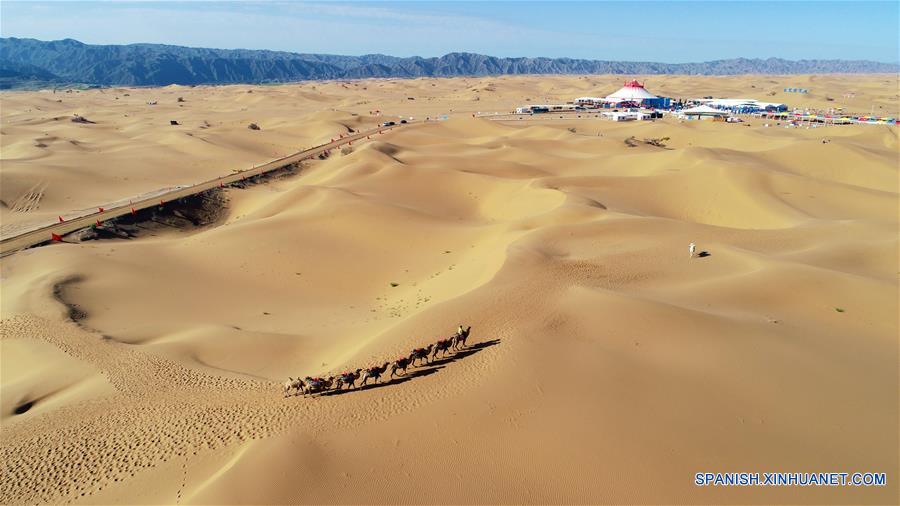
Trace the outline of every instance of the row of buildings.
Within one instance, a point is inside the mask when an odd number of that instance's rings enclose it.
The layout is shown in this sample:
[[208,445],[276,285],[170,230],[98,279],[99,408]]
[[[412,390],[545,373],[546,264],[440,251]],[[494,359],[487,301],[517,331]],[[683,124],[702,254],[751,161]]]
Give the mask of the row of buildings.
[[[543,104],[523,106],[516,109],[516,114],[563,113],[583,112],[614,121],[648,120],[661,117],[663,113],[673,115],[683,120],[712,120],[732,122],[743,121],[736,114],[747,114],[758,117],[787,121],[792,124],[806,123],[812,124],[898,124],[897,118],[847,115],[840,110],[826,112],[795,109],[789,112],[787,104],[740,98],[715,98],[711,97],[678,99],[657,96],[647,90],[644,85],[636,80],[626,81],[619,90],[605,97],[580,97],[571,102],[563,104]],[[806,90],[789,88],[785,91],[805,92]]]

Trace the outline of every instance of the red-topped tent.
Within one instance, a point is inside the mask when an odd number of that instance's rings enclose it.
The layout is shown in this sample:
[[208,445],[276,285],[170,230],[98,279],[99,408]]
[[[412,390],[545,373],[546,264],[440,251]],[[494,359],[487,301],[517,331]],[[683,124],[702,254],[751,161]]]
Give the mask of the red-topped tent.
[[611,103],[632,102],[639,103],[647,99],[656,99],[658,97],[648,92],[641,83],[635,80],[625,82],[623,87],[614,93],[606,97],[606,101]]

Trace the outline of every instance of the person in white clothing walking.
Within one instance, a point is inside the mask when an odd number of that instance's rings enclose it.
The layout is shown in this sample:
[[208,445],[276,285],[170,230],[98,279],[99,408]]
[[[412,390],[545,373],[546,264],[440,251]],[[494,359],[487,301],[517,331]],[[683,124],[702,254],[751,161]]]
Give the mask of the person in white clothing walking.
[[695,255],[696,247],[695,243],[691,242],[689,245],[689,250],[690,256],[692,259]]

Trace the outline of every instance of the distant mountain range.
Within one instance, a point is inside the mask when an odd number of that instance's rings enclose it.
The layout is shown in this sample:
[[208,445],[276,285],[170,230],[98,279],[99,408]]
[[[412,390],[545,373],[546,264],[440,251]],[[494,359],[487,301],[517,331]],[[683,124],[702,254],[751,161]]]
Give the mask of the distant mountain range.
[[859,60],[821,60],[747,59],[743,58],[679,64],[552,58],[506,58],[467,53],[452,53],[439,57],[414,57],[404,58],[381,55],[349,56],[295,53],[263,50],[225,50],[151,44],[109,45],[88,45],[75,40],[41,41],[33,39],[0,38],[0,88],[43,87],[77,84],[104,86],[119,85],[142,86],[289,82],[293,81],[350,78],[483,76],[517,74],[618,74],[637,75],[660,74],[716,75],[753,74],[875,73],[898,73],[899,64]]

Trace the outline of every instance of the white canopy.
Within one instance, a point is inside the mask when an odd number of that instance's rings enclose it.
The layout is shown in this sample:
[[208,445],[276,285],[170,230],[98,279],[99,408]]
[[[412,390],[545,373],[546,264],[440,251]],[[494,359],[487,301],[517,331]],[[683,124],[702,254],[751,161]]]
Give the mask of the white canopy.
[[687,115],[705,115],[726,116],[730,113],[704,105],[701,105],[691,108],[682,110],[680,114]]
[[757,104],[757,101],[753,99],[731,99],[723,98],[721,99],[717,99],[709,100],[707,104],[714,107],[731,107],[754,106]]
[[755,99],[713,99],[706,102],[709,105],[715,107],[734,108],[747,107],[763,109],[770,107],[781,107],[785,104],[777,103],[761,102]]

